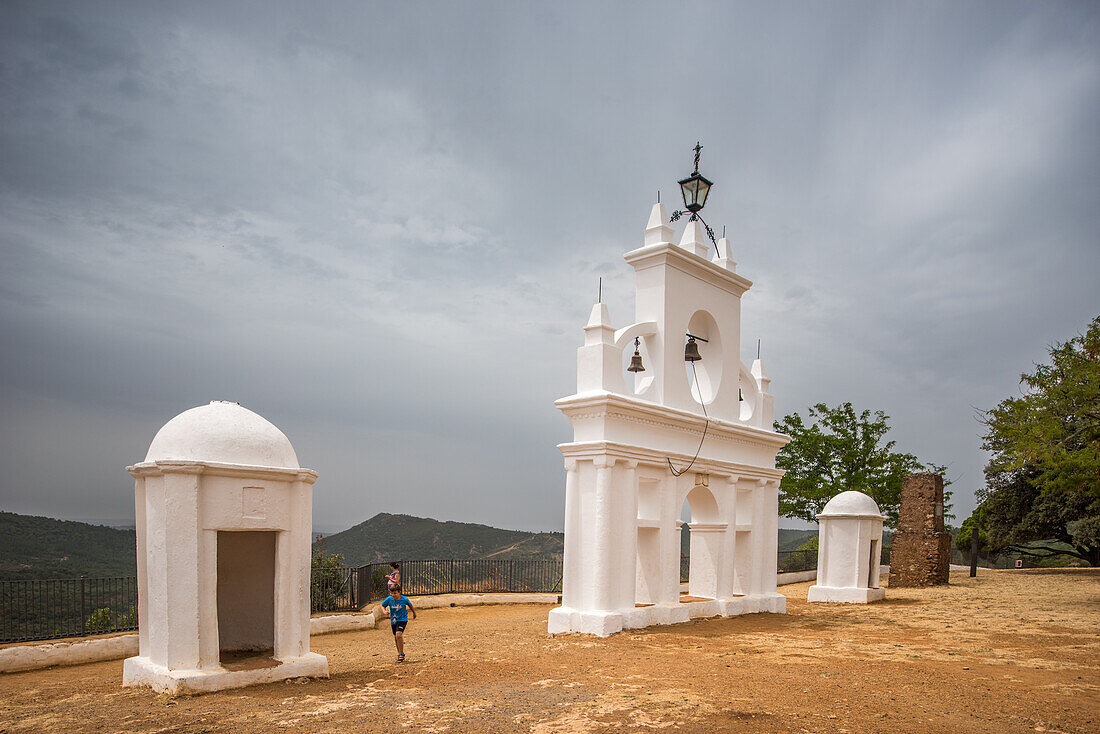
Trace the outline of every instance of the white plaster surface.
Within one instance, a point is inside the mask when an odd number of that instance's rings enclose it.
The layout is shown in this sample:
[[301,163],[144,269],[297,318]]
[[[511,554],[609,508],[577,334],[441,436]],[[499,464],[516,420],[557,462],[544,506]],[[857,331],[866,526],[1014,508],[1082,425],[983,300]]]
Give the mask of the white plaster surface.
[[[310,557],[312,522],[312,486],[318,474],[300,467],[293,447],[282,432],[258,415],[237,404],[217,401],[186,411],[168,422],[155,436],[144,461],[127,469],[134,478],[138,573],[139,655],[124,667],[123,685],[150,685],[158,689],[187,690],[193,677],[195,690],[213,690],[283,677],[320,674],[319,658],[310,654]],[[280,665],[255,671],[225,671],[221,666],[221,651],[253,651],[271,648]]]
[[871,497],[858,491],[846,491],[838,494],[829,501],[818,516],[819,526],[818,584],[809,587],[808,602],[849,603],[867,603],[885,598],[885,591],[880,585],[882,528],[883,518],[877,505]]
[[811,570],[795,572],[781,573],[777,575],[777,586],[789,585],[817,579],[817,569],[811,569]]
[[[740,358],[740,298],[753,284],[736,272],[729,241],[723,240],[713,261],[710,244],[697,222],[688,222],[679,244],[673,244],[666,209],[659,203],[652,208],[641,247],[624,255],[636,272],[635,323],[615,330],[606,304],[594,305],[577,355],[577,392],[555,403],[574,425],[573,441],[558,446],[566,460],[565,539],[562,605],[549,613],[548,630],[608,635],[626,628],[682,622],[694,617],[786,610],[777,586],[778,485],[783,472],[775,468],[775,454],[790,439],[773,431],[774,402],[763,364],[757,360],[750,369]],[[691,552],[688,592],[696,601],[679,603],[680,510],[686,500],[690,508]],[[624,349],[632,350],[637,337],[646,371],[625,377]],[[702,359],[692,367],[684,361],[685,333],[695,335]],[[693,466],[677,476],[668,464],[685,469],[699,452]]]
[[297,456],[289,440],[278,428],[259,415],[235,403],[220,401],[213,401],[207,405],[195,407],[180,414],[164,425],[155,436],[149,447],[145,461],[199,461],[270,467],[299,468]]
[[302,656],[280,660],[277,666],[244,670],[228,670],[219,666],[200,669],[172,669],[159,665],[142,656],[127,658],[123,664],[123,686],[148,686],[159,692],[173,695],[184,694],[196,694],[265,683],[288,678],[305,677],[329,677],[328,666],[326,657],[313,653],[307,653]]
[[17,645],[0,649],[0,672],[13,672],[43,668],[61,665],[72,665],[117,659],[138,654],[138,634],[126,634],[112,637],[31,645]]
[[814,585],[808,591],[808,602],[838,603],[868,603],[883,599],[885,595],[885,589],[881,587],[867,588],[842,588]]

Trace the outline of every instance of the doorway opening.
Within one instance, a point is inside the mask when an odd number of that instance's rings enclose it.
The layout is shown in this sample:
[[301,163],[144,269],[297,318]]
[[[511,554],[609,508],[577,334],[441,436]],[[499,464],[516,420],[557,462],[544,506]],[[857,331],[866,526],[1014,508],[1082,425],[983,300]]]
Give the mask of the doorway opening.
[[217,531],[217,613],[220,661],[223,667],[235,670],[278,665],[274,658],[274,610],[276,531]]
[[876,570],[876,563],[879,559],[879,554],[880,540],[876,539],[871,541],[870,546],[869,562],[868,567],[868,588],[877,588],[879,585],[879,579]]

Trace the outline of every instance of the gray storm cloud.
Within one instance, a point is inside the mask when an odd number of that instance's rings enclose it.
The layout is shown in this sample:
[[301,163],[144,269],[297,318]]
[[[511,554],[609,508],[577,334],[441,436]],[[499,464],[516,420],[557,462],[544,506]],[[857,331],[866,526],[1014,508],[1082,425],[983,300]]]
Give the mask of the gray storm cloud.
[[132,490],[123,466],[141,458],[156,429],[178,412],[211,399],[234,399],[270,419],[290,436],[304,465],[320,471],[314,514],[319,526],[338,530],[383,510],[533,529],[561,529],[564,475],[555,445],[571,435],[551,402],[573,390],[575,351],[600,276],[616,325],[632,320],[632,278],[620,254],[636,246],[657,189],[670,201],[697,139],[704,143],[702,168],[715,182],[707,221],[727,228],[741,272],[757,283],[744,300],[745,356],[761,337],[779,414],[843,400],[891,414],[899,447],[949,467],[960,516],[969,514],[984,462],[975,412],[1015,392],[1017,375],[1100,312],[1095,276],[1100,270],[1100,11],[1086,3],[786,5],[766,4],[559,3],[538,7],[461,3],[376,4],[6,3],[0,10],[0,444],[3,509],[71,518],[132,516]]

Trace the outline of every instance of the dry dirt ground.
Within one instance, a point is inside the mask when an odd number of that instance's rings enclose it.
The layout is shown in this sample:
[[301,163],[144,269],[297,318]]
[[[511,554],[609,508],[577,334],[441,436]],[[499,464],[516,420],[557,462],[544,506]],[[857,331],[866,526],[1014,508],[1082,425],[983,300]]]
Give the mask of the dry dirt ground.
[[682,732],[1045,731],[1100,732],[1100,571],[1053,571],[988,571],[971,580],[965,572],[953,574],[949,588],[888,590],[886,601],[867,606],[806,604],[807,583],[782,588],[788,599],[788,615],[761,614],[625,632],[606,639],[573,635],[547,636],[545,605],[427,609],[408,628],[408,662],[397,665],[389,629],[314,637],[313,649],[329,657],[331,679],[290,681],[193,697],[176,698],[120,687],[121,661],[0,675],[0,732],[397,732],[579,732],[624,730]]

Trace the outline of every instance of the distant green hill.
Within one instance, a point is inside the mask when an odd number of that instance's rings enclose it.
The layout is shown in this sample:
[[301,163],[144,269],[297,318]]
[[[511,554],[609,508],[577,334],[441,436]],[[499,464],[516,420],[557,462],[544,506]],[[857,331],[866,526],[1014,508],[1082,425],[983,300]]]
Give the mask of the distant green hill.
[[818,536],[818,528],[802,530],[780,528],[778,532],[778,551],[788,551],[797,549],[804,543],[810,539]]
[[121,530],[79,522],[59,520],[0,511],[0,575],[0,579],[33,579],[115,576],[132,576],[136,574],[136,540],[134,530]]
[[381,513],[345,531],[325,537],[314,545],[329,553],[343,555],[345,565],[353,566],[398,560],[422,560],[496,558],[532,558],[561,559],[563,551],[563,533],[535,533],[500,529],[483,525]]
[[[352,566],[396,560],[427,560],[497,558],[536,558],[561,560],[563,552],[563,533],[535,533],[495,528],[490,526],[382,513],[345,531],[324,537],[316,545],[328,553],[342,554],[346,565]],[[0,512],[0,579],[31,579],[112,576],[131,576],[136,574],[135,532],[78,522]],[[779,551],[792,550],[817,534],[817,529],[799,530],[779,529]],[[687,533],[683,533],[684,553],[687,549]]]

